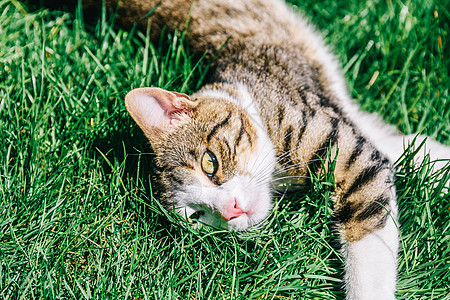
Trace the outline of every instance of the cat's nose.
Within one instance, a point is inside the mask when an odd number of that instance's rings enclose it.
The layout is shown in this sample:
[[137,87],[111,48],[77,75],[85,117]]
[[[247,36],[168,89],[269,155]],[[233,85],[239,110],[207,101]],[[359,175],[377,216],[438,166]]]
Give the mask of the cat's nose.
[[247,213],[240,208],[237,202],[236,198],[234,198],[226,204],[223,209],[222,213],[222,217],[227,221],[231,220],[240,216]]

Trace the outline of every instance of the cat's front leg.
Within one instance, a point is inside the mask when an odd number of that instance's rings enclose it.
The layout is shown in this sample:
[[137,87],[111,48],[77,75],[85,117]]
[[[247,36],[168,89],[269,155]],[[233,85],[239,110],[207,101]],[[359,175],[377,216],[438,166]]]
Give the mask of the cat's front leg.
[[396,205],[394,201],[391,205],[391,211],[383,227],[366,234],[358,240],[348,240],[345,236],[345,229],[342,229],[342,251],[345,261],[345,281],[347,293],[347,299],[357,300],[368,299],[395,299],[397,264],[398,238],[398,229],[394,212],[392,211],[392,207]]
[[360,139],[364,145],[355,144],[358,151],[341,152],[338,156],[335,173],[336,181],[335,215],[337,222],[343,249],[343,254],[345,261],[345,282],[347,293],[347,299],[357,300],[374,299],[395,299],[397,264],[397,256],[399,239],[397,217],[397,209],[395,188],[393,184],[394,171],[389,161],[368,143]]

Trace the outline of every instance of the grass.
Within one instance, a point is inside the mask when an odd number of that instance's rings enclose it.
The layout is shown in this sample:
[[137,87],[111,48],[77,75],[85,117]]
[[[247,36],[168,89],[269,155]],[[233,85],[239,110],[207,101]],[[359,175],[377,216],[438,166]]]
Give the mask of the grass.
[[[153,197],[150,176],[151,156],[145,139],[124,108],[123,99],[126,92],[137,86],[157,86],[189,93],[198,88],[204,75],[204,65],[193,61],[180,34],[163,36],[159,47],[152,45],[145,33],[114,28],[103,15],[93,28],[85,25],[79,12],[73,14],[41,8],[32,13],[29,6],[15,0],[0,0],[0,297],[4,299],[50,299],[54,298],[99,299],[342,299],[342,265],[331,220],[330,179],[326,173],[312,181],[310,193],[289,195],[283,199],[276,199],[276,210],[265,227],[245,233],[232,233],[207,227],[194,231],[176,215],[163,209]],[[449,56],[443,53],[449,46],[450,11],[444,0],[409,2],[359,2],[329,1],[319,4],[314,1],[299,1],[299,7],[323,32],[328,43],[333,45],[344,68],[353,96],[366,110],[378,112],[405,133],[421,131],[450,146]],[[447,188],[440,186],[427,163],[414,168],[410,150],[398,164],[400,169],[397,179],[402,232],[397,295],[399,299],[450,299],[450,201]]]

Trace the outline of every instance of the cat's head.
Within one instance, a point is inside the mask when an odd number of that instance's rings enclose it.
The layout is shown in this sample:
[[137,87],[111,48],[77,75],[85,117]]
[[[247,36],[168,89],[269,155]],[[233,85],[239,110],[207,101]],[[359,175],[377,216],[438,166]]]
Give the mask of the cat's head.
[[243,93],[232,96],[219,92],[199,93],[190,97],[184,94],[168,91],[158,88],[138,88],[128,93],[125,99],[127,109],[149,140],[156,155],[156,164],[159,170],[159,179],[165,190],[166,202],[177,210],[182,216],[198,218],[201,222],[234,230],[244,230],[260,222],[268,215],[271,205],[270,183],[275,164],[275,156],[273,147],[262,127],[261,121],[250,101],[247,94]]

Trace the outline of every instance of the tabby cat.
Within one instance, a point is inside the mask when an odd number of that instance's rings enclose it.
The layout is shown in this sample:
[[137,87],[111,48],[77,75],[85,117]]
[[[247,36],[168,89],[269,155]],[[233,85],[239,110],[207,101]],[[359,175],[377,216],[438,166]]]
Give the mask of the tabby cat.
[[[147,23],[146,15],[152,11],[151,20],[152,35],[157,37],[164,26],[172,31],[187,29],[192,52],[199,55],[206,53],[215,56],[207,85],[191,96],[154,87],[139,88],[127,93],[125,100],[127,109],[149,140],[155,153],[160,181],[165,188],[164,198],[169,206],[175,207],[180,214],[186,218],[195,217],[202,222],[235,230],[245,230],[257,224],[267,217],[271,209],[272,186],[280,177],[294,179],[300,184],[304,184],[310,172],[329,167],[323,159],[328,151],[336,162],[335,169],[334,213],[345,259],[345,286],[348,299],[395,299],[398,241],[397,206],[392,162],[402,153],[403,138],[391,128],[379,123],[375,117],[362,113],[352,104],[336,61],[313,28],[279,0],[203,0],[193,1],[169,0],[165,1],[149,0],[107,0],[106,5],[118,8],[118,18],[124,25],[136,22]],[[450,158],[450,149],[431,141],[443,157]]]

